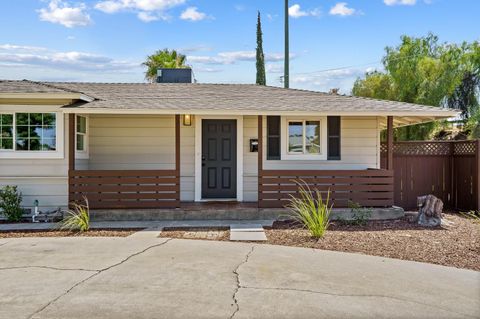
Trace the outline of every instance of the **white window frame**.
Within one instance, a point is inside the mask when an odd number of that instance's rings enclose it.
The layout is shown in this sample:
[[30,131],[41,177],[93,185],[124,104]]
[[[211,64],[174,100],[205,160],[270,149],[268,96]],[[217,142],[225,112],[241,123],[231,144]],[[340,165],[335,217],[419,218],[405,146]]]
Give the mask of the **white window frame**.
[[[75,146],[74,144],[75,150],[75,158],[78,159],[89,159],[89,117],[86,115],[79,115],[75,114]],[[86,132],[84,133],[79,133],[77,130],[77,117],[81,117],[85,118],[86,124]],[[84,137],[84,150],[81,151],[77,150],[77,138],[78,134],[82,134]]]
[[[289,116],[282,116],[281,123],[281,160],[327,160],[327,117],[311,117]],[[289,135],[288,132],[288,122],[299,122],[301,121],[303,122],[308,121],[319,121],[320,125],[320,153],[316,154],[302,153],[292,153],[288,152]],[[304,127],[304,140],[305,138],[305,125]]]
[[[51,111],[45,110],[20,110],[16,111],[0,111],[1,114],[13,114],[13,150],[0,150],[0,159],[4,158],[5,159],[60,159],[64,158],[64,116],[62,112]],[[20,150],[16,150],[16,113],[55,113],[56,137],[56,151],[36,151]]]

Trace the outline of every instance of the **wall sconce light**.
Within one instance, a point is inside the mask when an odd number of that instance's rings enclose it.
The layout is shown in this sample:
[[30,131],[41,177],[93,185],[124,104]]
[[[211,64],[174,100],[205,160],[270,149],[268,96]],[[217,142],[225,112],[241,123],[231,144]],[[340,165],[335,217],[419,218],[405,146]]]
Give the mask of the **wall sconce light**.
[[188,114],[184,114],[186,115],[183,115],[183,125],[186,126],[191,126],[192,124],[192,115]]

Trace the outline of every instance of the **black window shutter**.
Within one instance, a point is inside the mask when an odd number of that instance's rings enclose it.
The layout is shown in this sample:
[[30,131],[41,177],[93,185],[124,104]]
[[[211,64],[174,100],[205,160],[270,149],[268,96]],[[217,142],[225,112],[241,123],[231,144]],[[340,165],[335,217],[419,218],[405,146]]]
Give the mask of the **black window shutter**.
[[267,116],[267,160],[281,160],[280,151],[281,140],[280,135],[280,116]]
[[340,116],[328,116],[327,124],[328,136],[328,154],[327,156],[328,160],[341,160],[341,151],[340,153],[341,145],[341,138],[340,136],[341,128],[340,124],[341,120]]

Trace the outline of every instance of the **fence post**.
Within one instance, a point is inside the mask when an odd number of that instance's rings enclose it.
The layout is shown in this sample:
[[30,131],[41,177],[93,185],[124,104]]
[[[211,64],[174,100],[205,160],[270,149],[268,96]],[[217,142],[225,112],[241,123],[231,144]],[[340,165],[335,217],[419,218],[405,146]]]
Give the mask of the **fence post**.
[[475,157],[475,178],[474,180],[476,185],[474,185],[474,189],[476,192],[476,210],[480,210],[480,139],[477,139],[475,144],[476,148]]

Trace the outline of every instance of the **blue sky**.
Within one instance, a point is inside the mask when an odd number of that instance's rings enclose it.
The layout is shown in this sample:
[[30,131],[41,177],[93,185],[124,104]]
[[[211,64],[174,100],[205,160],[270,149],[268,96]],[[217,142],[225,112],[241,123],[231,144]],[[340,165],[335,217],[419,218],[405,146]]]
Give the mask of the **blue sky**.
[[[267,57],[267,83],[279,87],[283,68],[283,0],[19,0],[11,1],[1,0],[0,8],[0,78],[64,81],[144,82],[144,70],[140,65],[146,56],[157,49],[174,48],[186,54],[199,82],[239,83],[253,83],[255,79],[254,51],[256,46],[255,29],[257,9],[262,13],[265,52]],[[422,36],[431,31],[439,36],[441,41],[456,42],[480,40],[478,19],[480,0],[290,0],[291,87],[325,91],[337,87],[344,93],[349,93],[354,80],[368,70],[380,68],[385,46],[398,45],[400,35]]]

